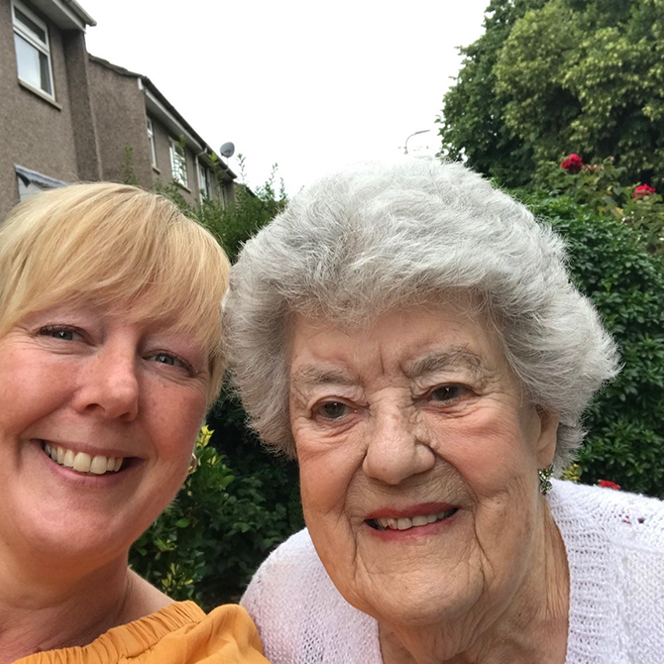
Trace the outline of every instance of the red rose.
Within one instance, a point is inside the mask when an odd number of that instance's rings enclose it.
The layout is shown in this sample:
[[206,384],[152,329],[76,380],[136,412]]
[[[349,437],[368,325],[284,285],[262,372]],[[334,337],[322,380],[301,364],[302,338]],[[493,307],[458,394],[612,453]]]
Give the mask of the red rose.
[[635,200],[641,200],[652,194],[656,194],[656,189],[647,184],[643,184],[636,187],[634,191],[633,196]]
[[611,481],[607,480],[599,480],[598,484],[600,487],[613,489],[614,490],[620,490],[621,487],[617,484]]
[[561,168],[565,170],[570,174],[577,174],[581,169],[583,165],[582,158],[578,154],[572,153],[560,164]]

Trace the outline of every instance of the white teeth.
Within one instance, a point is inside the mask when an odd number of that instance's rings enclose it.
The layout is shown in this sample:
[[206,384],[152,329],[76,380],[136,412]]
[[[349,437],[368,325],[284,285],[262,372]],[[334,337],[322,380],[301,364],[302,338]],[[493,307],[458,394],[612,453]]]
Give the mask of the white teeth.
[[90,463],[90,467],[89,472],[95,474],[100,475],[105,473],[107,469],[107,458],[103,456],[95,456]]
[[107,457],[102,455],[92,456],[86,453],[80,452],[76,454],[71,450],[60,447],[54,447],[45,442],[43,447],[44,451],[52,460],[60,465],[70,468],[78,472],[86,474],[91,473],[97,475],[102,475],[108,472],[117,472],[122,466],[124,457]]
[[79,472],[86,473],[90,472],[91,458],[89,454],[80,452],[75,456],[73,465],[73,469]]
[[66,450],[64,456],[62,463],[64,466],[73,468],[75,455],[74,455],[73,451],[69,450]]
[[401,517],[395,518],[388,517],[375,519],[375,522],[380,530],[407,530],[413,527],[423,526],[449,517],[456,511],[456,507],[452,509],[434,514],[424,515],[420,515],[410,518]]

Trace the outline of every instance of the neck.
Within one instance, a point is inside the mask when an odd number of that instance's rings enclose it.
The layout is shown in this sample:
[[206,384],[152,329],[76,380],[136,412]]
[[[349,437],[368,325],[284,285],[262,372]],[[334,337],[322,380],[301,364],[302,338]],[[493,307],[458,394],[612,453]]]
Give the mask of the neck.
[[47,563],[44,569],[29,571],[22,565],[12,565],[6,558],[0,562],[0,664],[6,664],[33,653],[61,648],[86,645],[111,628],[136,618],[147,609],[142,584],[146,583],[128,570],[126,556],[79,576],[69,568],[55,569]]
[[461,622],[445,621],[445,625],[412,629],[401,629],[397,626],[380,625],[380,642],[385,664],[519,664],[564,664],[566,655],[569,601],[569,574],[563,541],[550,513],[548,503],[542,501],[544,511],[541,531],[538,536],[526,575],[516,592],[505,604],[504,610],[487,622],[486,618],[478,620],[464,618]]

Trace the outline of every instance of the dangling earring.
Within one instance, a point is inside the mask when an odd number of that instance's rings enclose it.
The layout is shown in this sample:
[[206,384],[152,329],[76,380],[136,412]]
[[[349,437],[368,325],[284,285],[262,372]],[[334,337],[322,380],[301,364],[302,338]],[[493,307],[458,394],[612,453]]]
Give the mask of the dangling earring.
[[539,490],[542,495],[547,495],[552,488],[551,479],[553,475],[553,463],[546,468],[538,469],[539,486]]
[[190,475],[194,473],[197,469],[199,465],[199,462],[195,452],[192,452],[191,459],[188,468],[187,475]]

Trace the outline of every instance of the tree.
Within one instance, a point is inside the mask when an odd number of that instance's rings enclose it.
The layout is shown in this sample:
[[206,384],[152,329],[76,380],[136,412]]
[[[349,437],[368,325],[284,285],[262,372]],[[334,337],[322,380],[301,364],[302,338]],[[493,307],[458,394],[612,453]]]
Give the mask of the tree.
[[526,183],[533,168],[532,149],[515,135],[506,124],[503,117],[503,101],[495,95],[496,79],[494,71],[500,49],[512,30],[514,23],[530,9],[543,5],[546,0],[492,0],[487,10],[484,22],[485,32],[476,42],[460,50],[465,57],[455,84],[445,96],[443,114],[439,119],[444,153],[454,161],[465,159],[469,167],[513,186],[519,186]]
[[664,180],[664,0],[558,0],[538,1],[494,0],[487,10],[486,33],[463,53],[467,55],[455,86],[445,96],[441,128],[444,152],[453,158],[465,154],[469,165],[511,186],[528,183],[538,161],[557,160],[564,154],[574,151],[595,162],[612,156],[624,170],[626,182],[653,181],[660,186]]

